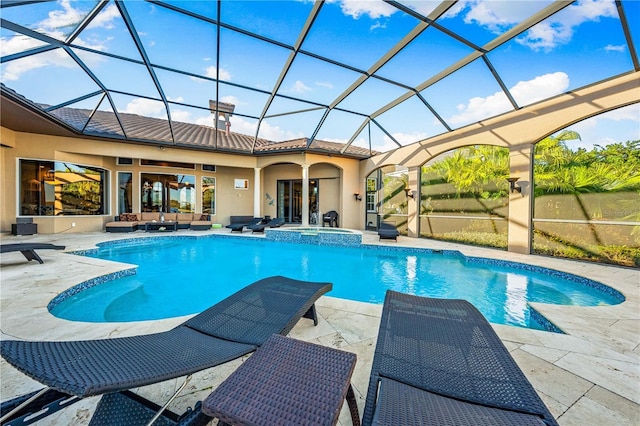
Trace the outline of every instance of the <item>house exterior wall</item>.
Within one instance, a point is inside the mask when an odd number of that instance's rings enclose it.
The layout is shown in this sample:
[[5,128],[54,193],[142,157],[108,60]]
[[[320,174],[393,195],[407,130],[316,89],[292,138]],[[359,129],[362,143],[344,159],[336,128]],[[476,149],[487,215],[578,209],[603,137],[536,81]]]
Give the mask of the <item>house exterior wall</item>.
[[[346,216],[356,218],[352,203],[340,193],[345,169],[349,178],[357,181],[359,160],[340,158],[330,158],[324,156],[296,153],[259,157],[165,147],[143,145],[77,138],[72,138],[17,132],[0,126],[0,189],[0,232],[8,233],[19,214],[19,159],[62,161],[105,169],[109,175],[108,207],[105,215],[87,216],[33,216],[39,233],[104,231],[104,225],[117,215],[117,172],[129,172],[133,173],[132,210],[139,213],[141,206],[140,175],[145,173],[194,175],[196,184],[196,213],[201,212],[202,204],[201,177],[216,177],[216,213],[212,220],[217,223],[228,224],[231,215],[253,215],[254,209],[255,169],[262,171],[259,186],[260,211],[275,217],[275,205],[270,206],[264,196],[265,192],[276,195],[276,183],[278,179],[302,179],[302,164],[310,165],[310,177],[322,179],[323,195],[342,216],[340,209],[344,203]],[[150,166],[140,166],[140,158],[150,160],[195,163],[196,169]],[[235,189],[234,184],[235,179],[247,179],[248,189]],[[117,157],[134,158],[133,165],[117,165]],[[201,164],[216,164],[216,172],[202,171]],[[356,220],[351,220],[345,225],[355,228],[359,225]],[[346,186],[356,186],[355,181]]]

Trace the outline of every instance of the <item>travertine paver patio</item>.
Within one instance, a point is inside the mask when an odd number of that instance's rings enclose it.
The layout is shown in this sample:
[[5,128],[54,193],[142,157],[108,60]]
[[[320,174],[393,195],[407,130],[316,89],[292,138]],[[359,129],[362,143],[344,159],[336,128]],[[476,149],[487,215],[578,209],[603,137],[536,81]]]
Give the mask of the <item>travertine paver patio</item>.
[[[551,268],[591,278],[616,288],[625,295],[627,301],[615,306],[589,307],[573,307],[537,304],[535,308],[565,331],[565,335],[501,325],[494,326],[514,357],[561,425],[640,425],[640,270],[607,266],[543,257],[521,255],[488,249],[464,246],[429,240],[400,237],[397,243],[390,241],[379,242],[376,233],[364,232],[363,243],[459,250],[466,255],[518,261]],[[52,340],[106,338],[166,330],[183,321],[185,317],[156,321],[121,323],[86,323],[66,321],[52,316],[46,309],[48,302],[61,291],[90,278],[123,269],[126,265],[52,251],[40,251],[44,264],[27,262],[19,252],[4,254],[0,260],[0,325],[3,338],[15,338]],[[353,384],[362,411],[380,314],[381,306],[323,296],[317,305],[321,323],[315,328],[309,320],[302,320],[289,336],[354,352],[358,358]],[[171,411],[181,412],[203,398],[236,368],[243,360],[236,361],[195,374],[188,387],[170,406]],[[48,242],[65,245],[68,251],[92,248],[97,242],[123,238],[142,238],[150,236],[140,232],[124,235],[96,233],[37,235],[29,237],[2,235],[2,244],[25,241]],[[3,401],[41,386],[2,361],[0,365],[0,396]],[[40,422],[49,425],[87,425],[98,398],[89,398]],[[177,379],[136,390],[156,402],[165,402],[180,383]],[[225,228],[203,232],[181,231],[177,234],[202,235],[228,232]],[[348,413],[343,409],[341,424],[350,424]],[[245,232],[244,236],[262,238]]]

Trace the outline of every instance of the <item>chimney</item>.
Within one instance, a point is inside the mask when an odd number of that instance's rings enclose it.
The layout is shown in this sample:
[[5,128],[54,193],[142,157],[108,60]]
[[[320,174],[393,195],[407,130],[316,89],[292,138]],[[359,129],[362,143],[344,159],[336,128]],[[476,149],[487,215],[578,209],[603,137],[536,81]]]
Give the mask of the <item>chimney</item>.
[[219,102],[210,99],[209,104],[210,110],[214,117],[214,127],[219,130],[224,129],[227,136],[231,135],[230,134],[230,118],[233,114],[235,107],[235,105],[229,103]]

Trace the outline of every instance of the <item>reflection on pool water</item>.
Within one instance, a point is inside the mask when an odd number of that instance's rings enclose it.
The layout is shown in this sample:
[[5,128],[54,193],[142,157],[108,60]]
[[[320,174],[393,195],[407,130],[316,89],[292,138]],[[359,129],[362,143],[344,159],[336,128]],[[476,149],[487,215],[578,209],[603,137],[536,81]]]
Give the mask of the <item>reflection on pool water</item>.
[[[334,286],[328,296],[373,303],[382,303],[387,289],[432,297],[466,299],[475,305],[491,322],[540,329],[558,330],[530,308],[529,302],[590,306],[618,304],[625,299],[620,293],[602,284],[580,277],[532,266],[480,258],[466,258],[457,252],[402,248],[397,246],[369,246],[349,247],[283,243],[261,239],[226,236],[213,236],[198,238],[164,236],[100,244],[100,249],[83,254],[98,258],[137,265],[137,274],[115,278],[111,276],[97,278],[74,287],[52,300],[48,308],[55,316],[71,320],[99,322],[149,320],[193,314],[203,310],[258,279],[273,275],[284,275],[295,279],[332,282]],[[132,269],[117,276],[134,273]]]

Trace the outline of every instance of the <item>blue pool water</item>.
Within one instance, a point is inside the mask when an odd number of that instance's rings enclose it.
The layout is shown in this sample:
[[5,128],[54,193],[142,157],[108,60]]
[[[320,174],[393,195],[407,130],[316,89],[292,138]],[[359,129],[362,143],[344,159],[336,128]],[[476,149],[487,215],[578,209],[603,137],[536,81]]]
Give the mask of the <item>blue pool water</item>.
[[137,273],[117,279],[97,280],[81,284],[53,300],[49,307],[53,315],[65,319],[90,322],[151,320],[193,314],[203,310],[258,279],[273,275],[283,275],[301,280],[328,281],[334,284],[329,296],[372,303],[382,303],[387,289],[432,297],[465,299],[473,303],[491,322],[540,329],[550,327],[529,309],[529,302],[590,306],[617,304],[624,300],[622,295],[609,287],[581,278],[539,268],[486,259],[466,258],[455,251],[445,253],[385,246],[342,247],[274,242],[265,240],[233,237],[182,238],[178,237],[157,237],[102,244],[98,250],[83,254],[94,257],[137,265]]

